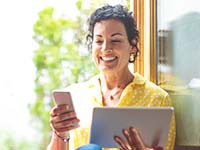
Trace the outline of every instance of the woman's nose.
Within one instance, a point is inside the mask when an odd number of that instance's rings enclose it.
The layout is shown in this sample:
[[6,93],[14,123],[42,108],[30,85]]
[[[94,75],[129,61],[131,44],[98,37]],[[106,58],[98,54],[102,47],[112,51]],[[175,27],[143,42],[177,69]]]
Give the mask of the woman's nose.
[[102,51],[108,51],[112,50],[112,44],[108,43],[110,42],[105,41],[102,46]]

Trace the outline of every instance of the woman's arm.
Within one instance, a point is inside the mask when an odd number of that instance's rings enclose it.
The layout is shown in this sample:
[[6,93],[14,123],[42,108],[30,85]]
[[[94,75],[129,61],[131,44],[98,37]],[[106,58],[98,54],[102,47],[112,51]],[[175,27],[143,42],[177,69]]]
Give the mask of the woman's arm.
[[48,146],[47,150],[69,150],[69,140],[65,141],[64,141],[59,137],[55,134],[55,133],[54,131],[49,145]]
[[69,111],[69,107],[65,104],[63,105],[55,106],[51,109],[50,116],[50,124],[53,130],[53,134],[49,145],[48,146],[47,150],[69,150],[69,131],[74,129],[78,127],[77,124],[78,122],[79,124],[79,120],[76,116],[76,113],[73,111]]

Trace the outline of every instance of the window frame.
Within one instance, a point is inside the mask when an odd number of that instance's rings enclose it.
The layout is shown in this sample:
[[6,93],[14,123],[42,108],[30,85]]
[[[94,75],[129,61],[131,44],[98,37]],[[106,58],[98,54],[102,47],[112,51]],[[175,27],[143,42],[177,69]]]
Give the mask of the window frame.
[[156,49],[157,42],[156,37],[157,39],[156,24],[156,0],[133,0],[133,10],[135,19],[137,23],[137,27],[139,31],[140,36],[140,40],[138,44],[140,51],[139,55],[134,64],[134,71],[139,73],[144,76],[151,81],[157,84],[157,54]]

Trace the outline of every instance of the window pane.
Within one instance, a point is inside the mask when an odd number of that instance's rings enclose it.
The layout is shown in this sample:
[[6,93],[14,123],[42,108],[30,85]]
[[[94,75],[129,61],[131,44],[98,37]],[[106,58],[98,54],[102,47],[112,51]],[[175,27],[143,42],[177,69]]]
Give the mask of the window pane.
[[177,144],[182,145],[200,145],[200,125],[199,127],[200,121],[200,78],[200,1],[194,0],[157,0],[157,31],[158,55],[159,53],[157,68],[158,79],[157,80],[159,85],[169,92],[173,101],[175,108],[177,124]]
[[200,48],[200,1],[194,0],[157,0],[157,38],[158,48],[157,78],[158,84],[170,93],[173,102],[175,107],[176,116],[177,124],[177,144],[182,145],[200,145],[200,125],[200,119],[199,115],[200,111]]

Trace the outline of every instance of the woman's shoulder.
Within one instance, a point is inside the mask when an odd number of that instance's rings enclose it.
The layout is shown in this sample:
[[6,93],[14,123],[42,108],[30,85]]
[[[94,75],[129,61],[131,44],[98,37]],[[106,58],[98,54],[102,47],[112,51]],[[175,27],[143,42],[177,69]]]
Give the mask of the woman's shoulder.
[[158,93],[164,96],[168,95],[168,93],[163,89],[162,88],[151,81],[147,79],[138,73],[134,73],[135,78],[137,83],[144,85],[145,89]]

